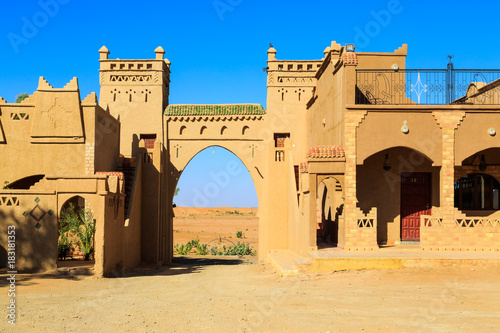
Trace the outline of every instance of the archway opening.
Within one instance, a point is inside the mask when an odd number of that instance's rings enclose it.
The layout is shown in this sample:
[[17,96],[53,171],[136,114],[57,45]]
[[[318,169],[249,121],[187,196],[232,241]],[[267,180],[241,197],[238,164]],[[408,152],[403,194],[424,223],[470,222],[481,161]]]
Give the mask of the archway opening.
[[318,249],[336,248],[339,243],[339,234],[340,224],[342,219],[343,205],[344,200],[343,197],[342,187],[338,179],[333,177],[329,177],[323,180],[322,180],[318,187],[317,200],[318,211],[317,222],[317,243]]
[[476,217],[499,216],[500,201],[499,197],[500,161],[500,148],[490,148],[478,151],[464,159],[460,165],[455,166],[455,193],[454,191],[455,206],[467,216]]
[[434,207],[440,207],[440,166],[434,166],[432,161],[422,153],[413,149],[405,147],[393,147],[376,153],[364,160],[362,165],[357,165],[357,177],[356,181],[358,205],[364,213],[368,213],[373,207],[377,208],[377,241],[379,245],[390,246],[401,244],[416,246],[420,239],[420,215],[431,215]]
[[81,196],[74,196],[69,199],[63,204],[59,213],[58,224],[58,267],[85,267],[90,269],[95,266],[94,253],[95,246],[94,243],[96,222],[93,210],[89,202]]
[[500,184],[495,178],[487,174],[473,173],[460,178],[455,185],[455,207],[463,211],[469,210],[476,211],[498,211],[500,208]]
[[258,247],[259,219],[258,214],[258,202],[256,190],[252,177],[244,164],[237,156],[227,149],[217,146],[211,146],[196,154],[182,171],[176,189],[176,194],[173,199],[174,203],[173,237],[174,255],[178,256],[193,255],[223,256],[231,255],[256,256]]

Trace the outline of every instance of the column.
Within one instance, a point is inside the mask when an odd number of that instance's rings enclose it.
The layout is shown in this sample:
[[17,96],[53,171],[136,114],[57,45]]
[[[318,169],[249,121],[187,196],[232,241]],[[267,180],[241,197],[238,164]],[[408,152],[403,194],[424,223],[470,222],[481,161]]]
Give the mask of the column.
[[435,119],[441,128],[442,132],[442,164],[440,176],[441,180],[440,195],[440,203],[442,210],[443,225],[452,226],[455,222],[454,191],[455,179],[454,175],[455,163],[455,134],[456,130],[465,116],[465,112],[461,111],[445,111],[443,112],[434,112],[433,115]]
[[345,238],[345,248],[354,247],[358,240],[357,215],[356,173],[357,161],[357,154],[356,139],[357,129],[367,113],[366,111],[347,111],[345,118],[345,142],[344,146],[346,162],[345,167],[345,197],[344,208]]

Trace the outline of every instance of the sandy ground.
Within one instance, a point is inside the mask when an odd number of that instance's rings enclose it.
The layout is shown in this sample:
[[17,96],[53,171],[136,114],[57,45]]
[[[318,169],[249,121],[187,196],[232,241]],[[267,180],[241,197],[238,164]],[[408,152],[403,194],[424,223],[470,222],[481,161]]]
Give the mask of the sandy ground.
[[[127,272],[123,277],[101,278],[85,275],[81,269],[55,275],[17,275],[16,288],[16,326],[9,325],[3,315],[0,324],[0,332],[324,332],[498,332],[500,325],[500,268],[484,267],[353,271],[280,278],[267,263],[258,263],[254,256],[241,259],[233,257],[176,257],[173,266],[143,267]],[[225,214],[218,220],[216,212],[177,209],[174,224],[179,231],[174,234],[178,242],[187,241],[197,235],[203,243],[219,235],[235,238],[235,231],[243,229],[248,241],[257,242],[257,219],[244,210],[243,215]],[[6,315],[9,301],[6,275],[0,275],[0,307]]]
[[[497,332],[500,325],[500,294],[499,287],[500,269],[483,267],[354,271],[284,278],[279,278],[268,264],[257,263],[254,258],[242,260],[234,258],[218,259],[178,257],[174,266],[136,269],[124,277],[108,279],[74,275],[56,276],[19,276],[16,284],[17,324],[13,327],[9,326],[4,318],[0,325],[1,332],[261,332]],[[7,289],[3,275],[0,290],[0,303],[4,312],[8,303]]]
[[[185,244],[190,241],[197,238],[203,243],[210,243],[210,245],[220,246],[223,245],[230,246],[238,241],[250,243],[250,245],[254,250],[258,250],[258,224],[257,209],[247,208],[230,208],[226,207],[212,208],[198,208],[176,207],[174,209],[175,217],[173,223],[174,235],[174,244]],[[236,233],[241,230],[244,233],[241,239],[237,238]],[[221,242],[217,240],[221,239],[227,239]]]

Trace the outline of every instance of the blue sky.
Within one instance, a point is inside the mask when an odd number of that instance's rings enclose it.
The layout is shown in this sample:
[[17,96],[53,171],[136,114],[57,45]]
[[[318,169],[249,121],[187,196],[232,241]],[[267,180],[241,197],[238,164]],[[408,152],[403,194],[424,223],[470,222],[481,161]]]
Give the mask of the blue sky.
[[[279,59],[320,59],[325,48],[334,40],[343,45],[354,42],[358,51],[391,52],[405,42],[410,45],[406,68],[445,68],[448,54],[454,55],[455,68],[500,68],[500,48],[497,23],[500,6],[497,1],[431,1],[425,0],[351,1],[314,0],[302,1],[219,0],[181,1],[116,1],[39,0],[33,1],[5,1],[0,5],[3,15],[0,24],[0,59],[3,66],[0,72],[0,96],[12,103],[18,93],[36,91],[39,76],[43,76],[55,87],[62,87],[74,76],[79,78],[82,99],[92,91],[99,92],[98,70],[99,48],[105,44],[111,52],[110,58],[154,58],[154,48],[160,45],[166,50],[166,56],[172,63],[170,103],[255,103],[266,104],[266,77],[262,70],[266,65],[268,47],[271,41],[277,50]],[[234,203],[229,195],[221,195],[220,200],[227,198],[229,205],[240,206],[254,205],[249,197],[240,194],[240,201]],[[193,178],[199,174],[206,160],[201,160],[198,167],[189,166]],[[226,162],[231,158],[220,153],[221,158]],[[188,177],[187,169],[183,176]]]

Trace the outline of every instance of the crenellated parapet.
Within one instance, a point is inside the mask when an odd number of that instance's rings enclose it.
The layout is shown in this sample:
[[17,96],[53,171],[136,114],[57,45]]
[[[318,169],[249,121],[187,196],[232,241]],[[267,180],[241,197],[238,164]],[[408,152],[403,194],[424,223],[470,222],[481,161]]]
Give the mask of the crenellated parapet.
[[114,117],[120,120],[121,128],[120,153],[127,157],[136,156],[137,144],[131,145],[130,142],[136,142],[146,136],[152,140],[160,139],[162,135],[162,112],[169,103],[170,68],[171,62],[164,57],[165,51],[161,46],[155,49],[155,57],[151,59],[110,59],[108,49],[104,46],[99,50],[100,56],[100,105],[105,106]]

